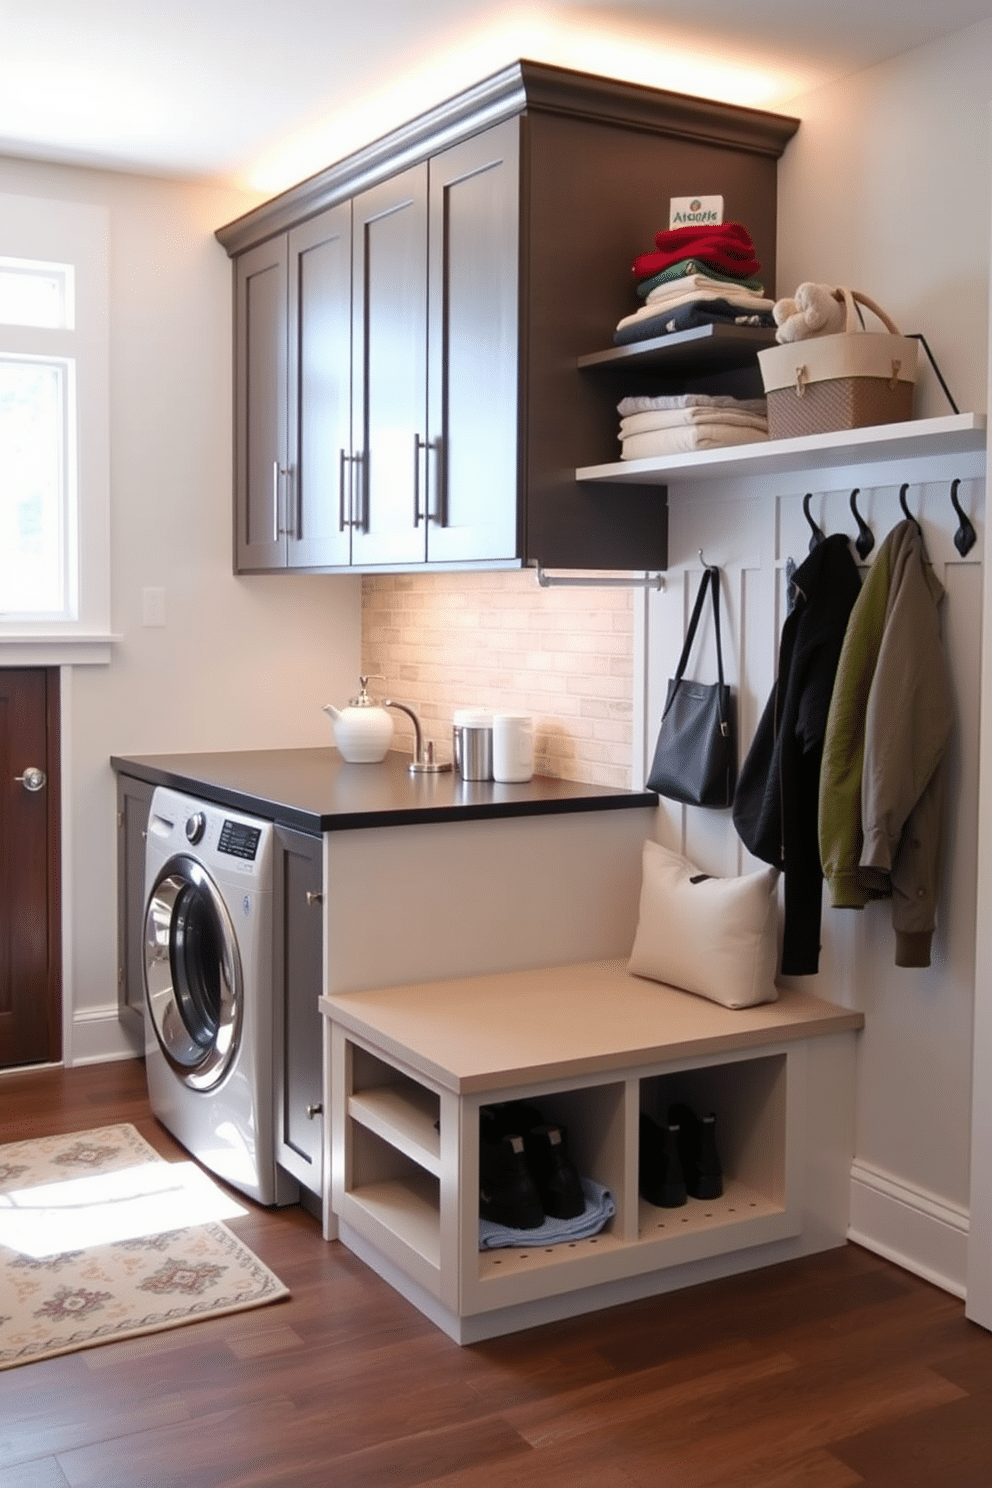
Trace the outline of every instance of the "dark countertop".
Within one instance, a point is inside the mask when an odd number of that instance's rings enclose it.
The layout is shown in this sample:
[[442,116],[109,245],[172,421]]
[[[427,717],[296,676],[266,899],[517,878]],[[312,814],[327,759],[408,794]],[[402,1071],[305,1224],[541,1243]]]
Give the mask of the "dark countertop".
[[329,831],[392,825],[653,807],[658,799],[652,792],[632,792],[538,776],[523,785],[465,781],[452,772],[435,775],[414,775],[409,772],[410,755],[391,751],[381,764],[347,764],[334,747],[296,749],[110,757],[114,771],[155,785],[165,785],[207,801],[268,819],[314,836]]

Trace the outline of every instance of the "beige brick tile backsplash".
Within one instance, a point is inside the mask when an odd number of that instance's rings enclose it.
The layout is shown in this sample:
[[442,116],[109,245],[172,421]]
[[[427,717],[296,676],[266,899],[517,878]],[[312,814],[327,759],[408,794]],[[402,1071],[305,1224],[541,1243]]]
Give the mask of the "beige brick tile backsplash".
[[[449,754],[452,717],[456,709],[466,707],[528,712],[534,716],[537,772],[583,783],[629,788],[631,781],[633,646],[633,592],[627,589],[540,589],[532,571],[365,576],[362,587],[362,671],[385,678],[373,690],[411,704],[422,717],[426,738],[437,740],[440,753]],[[397,746],[412,749],[412,733],[405,717],[395,713]]]

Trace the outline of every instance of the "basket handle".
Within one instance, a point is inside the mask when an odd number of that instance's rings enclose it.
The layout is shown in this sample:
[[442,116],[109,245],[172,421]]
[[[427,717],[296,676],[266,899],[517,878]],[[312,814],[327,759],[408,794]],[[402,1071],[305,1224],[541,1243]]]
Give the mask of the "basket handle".
[[846,287],[839,287],[835,292],[836,297],[842,300],[845,306],[846,316],[845,331],[851,333],[863,327],[854,303],[862,305],[876,315],[890,333],[900,335],[901,333],[896,325],[888,315],[876,302],[860,291],[853,291]]

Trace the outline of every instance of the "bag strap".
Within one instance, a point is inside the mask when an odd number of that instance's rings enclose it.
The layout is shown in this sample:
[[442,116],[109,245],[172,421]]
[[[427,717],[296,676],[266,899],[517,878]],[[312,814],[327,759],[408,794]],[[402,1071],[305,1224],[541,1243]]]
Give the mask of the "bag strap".
[[836,296],[841,298],[845,308],[845,329],[847,333],[852,333],[864,328],[859,313],[856,308],[856,304],[862,305],[876,315],[889,332],[897,335],[901,334],[896,325],[888,315],[876,302],[860,291],[854,291],[842,286],[837,289]]
[[724,680],[720,624],[719,591],[720,569],[715,566],[707,565],[704,570],[690,619],[682,652],[674,675],[671,693],[662,716],[662,722],[668,712],[684,673],[697,630],[708,584],[710,588],[712,600],[719,686],[718,705],[722,733],[726,734],[727,726],[723,710],[723,698]]

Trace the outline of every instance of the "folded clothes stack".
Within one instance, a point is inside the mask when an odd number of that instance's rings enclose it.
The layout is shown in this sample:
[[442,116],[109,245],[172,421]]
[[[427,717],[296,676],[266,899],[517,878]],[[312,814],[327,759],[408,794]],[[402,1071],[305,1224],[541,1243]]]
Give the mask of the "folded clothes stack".
[[765,441],[769,438],[765,398],[741,399],[726,395],[680,394],[654,397],[642,396],[625,397],[617,406],[621,418],[619,436],[622,448],[621,459],[629,460]]
[[749,233],[740,223],[729,223],[712,226],[679,228],[656,233],[654,252],[636,256],[633,265],[637,294],[644,302],[640,309],[621,319],[614,334],[614,344],[622,345],[716,323],[762,326],[774,330],[773,300],[766,298],[758,275],[760,268]]

